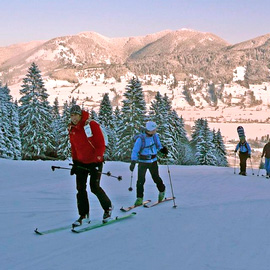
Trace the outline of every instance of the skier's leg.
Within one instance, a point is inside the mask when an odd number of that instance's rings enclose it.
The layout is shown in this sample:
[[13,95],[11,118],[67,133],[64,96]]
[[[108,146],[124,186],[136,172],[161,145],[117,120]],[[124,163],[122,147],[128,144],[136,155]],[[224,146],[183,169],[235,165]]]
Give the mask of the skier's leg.
[[90,184],[91,192],[96,195],[101,205],[104,210],[107,210],[112,207],[111,201],[105,192],[100,186],[100,181],[103,165],[102,163],[97,163],[99,164],[92,164],[89,166],[90,172]]
[[144,192],[144,188],[145,178],[146,172],[148,168],[148,164],[146,163],[139,163],[138,166],[138,177],[136,186],[137,192],[137,198],[143,198]]
[[152,176],[153,180],[157,186],[157,187],[159,191],[160,192],[164,192],[165,190],[165,186],[160,176],[159,175],[159,171],[157,161],[156,161],[154,162],[153,162],[149,168],[151,176]]
[[89,214],[89,204],[87,192],[86,188],[86,184],[88,175],[88,172],[87,171],[79,170],[77,174],[76,175],[76,180],[77,198],[77,203],[78,211],[80,216],[85,216]]

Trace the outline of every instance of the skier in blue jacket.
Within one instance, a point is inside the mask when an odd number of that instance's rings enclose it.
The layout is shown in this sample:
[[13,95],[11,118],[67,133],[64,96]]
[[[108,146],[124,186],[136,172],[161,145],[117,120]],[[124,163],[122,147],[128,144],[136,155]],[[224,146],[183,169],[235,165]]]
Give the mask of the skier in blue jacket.
[[242,137],[241,136],[240,141],[237,145],[235,149],[235,154],[239,149],[240,166],[240,170],[239,174],[242,175],[246,176],[246,164],[247,158],[251,158],[251,150],[250,146],[247,142],[245,138],[246,137]]
[[158,201],[162,201],[165,196],[165,186],[162,180],[159,175],[157,159],[157,152],[159,151],[165,155],[169,154],[168,153],[168,148],[162,146],[158,135],[156,132],[157,127],[156,123],[152,121],[147,121],[145,128],[145,132],[141,133],[137,138],[134,145],[131,156],[131,160],[130,171],[133,171],[137,161],[138,163],[138,176],[136,188],[137,190],[137,198],[134,204],[137,206],[142,205],[143,201],[144,189],[145,177],[147,169],[149,170],[154,182],[155,182],[159,191]]

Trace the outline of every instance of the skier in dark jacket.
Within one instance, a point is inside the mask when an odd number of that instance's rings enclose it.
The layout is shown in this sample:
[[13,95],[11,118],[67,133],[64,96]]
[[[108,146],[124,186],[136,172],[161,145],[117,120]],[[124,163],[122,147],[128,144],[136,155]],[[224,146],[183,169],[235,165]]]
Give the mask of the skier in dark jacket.
[[251,149],[245,138],[246,137],[242,137],[237,145],[235,149],[235,154],[239,149],[240,166],[240,170],[239,174],[242,175],[246,176],[246,162],[248,158],[251,158]]
[[103,157],[105,150],[105,143],[102,131],[99,124],[93,120],[89,120],[89,113],[82,110],[78,105],[74,105],[70,110],[71,122],[69,126],[69,134],[71,146],[71,150],[73,162],[73,166],[71,170],[71,175],[76,174],[77,202],[78,210],[80,217],[73,224],[73,226],[78,226],[82,224],[83,219],[89,219],[89,203],[86,189],[87,185],[87,178],[90,173],[90,184],[91,192],[96,195],[104,211],[103,218],[105,222],[111,215],[112,205],[110,200],[104,191],[100,186],[100,181],[104,159]]
[[265,145],[263,149],[263,153],[262,153],[261,157],[262,159],[265,155],[265,166],[266,174],[266,178],[269,178],[270,176],[270,139],[269,142],[266,144]]
[[136,187],[137,191],[137,198],[134,204],[137,206],[142,205],[143,201],[145,177],[146,172],[149,168],[149,170],[154,182],[155,182],[159,191],[158,201],[162,201],[165,196],[165,186],[162,180],[159,175],[157,160],[157,152],[159,151],[167,156],[169,150],[165,147],[162,147],[160,140],[156,132],[157,126],[155,122],[149,121],[146,124],[146,131],[139,136],[135,142],[132,152],[131,156],[131,160],[130,171],[134,170],[136,162],[138,162],[138,178]]

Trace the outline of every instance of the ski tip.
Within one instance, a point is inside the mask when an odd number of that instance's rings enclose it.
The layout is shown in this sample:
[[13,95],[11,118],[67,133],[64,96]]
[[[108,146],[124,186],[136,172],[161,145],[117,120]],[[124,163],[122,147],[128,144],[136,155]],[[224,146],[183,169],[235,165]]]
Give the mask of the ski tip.
[[44,235],[42,233],[38,231],[38,229],[37,227],[34,231],[35,233],[39,235]]

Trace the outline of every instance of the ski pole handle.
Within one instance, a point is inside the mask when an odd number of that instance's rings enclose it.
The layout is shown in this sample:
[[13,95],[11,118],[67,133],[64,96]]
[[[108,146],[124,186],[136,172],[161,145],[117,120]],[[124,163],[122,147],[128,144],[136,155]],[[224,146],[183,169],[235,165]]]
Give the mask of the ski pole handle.
[[57,166],[51,166],[52,171],[55,171],[55,169],[61,169],[70,170],[70,168],[63,167]]

